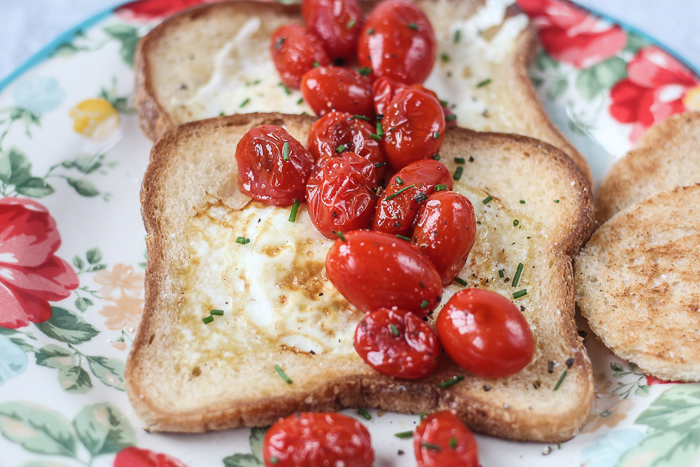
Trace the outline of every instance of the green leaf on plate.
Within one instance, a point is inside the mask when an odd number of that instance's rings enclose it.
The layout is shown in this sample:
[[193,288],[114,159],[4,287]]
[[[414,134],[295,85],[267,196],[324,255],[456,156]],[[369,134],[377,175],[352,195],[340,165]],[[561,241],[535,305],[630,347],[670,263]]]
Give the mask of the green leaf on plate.
[[88,262],[92,265],[98,263],[102,260],[102,254],[100,249],[96,247],[92,248],[86,252],[86,257]]
[[20,401],[12,401],[0,404],[0,431],[8,440],[19,444],[29,451],[42,454],[70,456],[75,458],[77,440],[70,424],[61,413],[41,406]]
[[223,461],[225,467],[264,467],[264,465],[255,455],[251,454],[234,454],[234,455],[224,458]]
[[74,345],[89,341],[101,332],[98,330],[80,316],[69,310],[56,306],[51,306],[52,314],[50,319],[42,323],[36,324],[37,328],[46,335],[57,340]]
[[81,271],[83,270],[85,266],[85,262],[84,261],[79,255],[75,255],[72,260],[73,265],[79,270]]
[[555,68],[555,69],[559,67],[559,62],[555,60],[543,50],[540,50],[537,55],[535,62],[535,66],[538,70],[543,71],[550,68]]
[[54,344],[47,344],[47,345],[38,350],[35,355],[37,365],[57,369],[70,368],[76,365],[75,353],[70,350]]
[[263,458],[262,451],[264,438],[267,431],[268,427],[263,428],[255,427],[251,429],[251,431],[249,439],[251,451],[252,453],[261,464],[263,463]]
[[700,433],[696,432],[656,431],[642,439],[640,443],[626,451],[617,462],[616,467],[634,467],[642,465],[652,467],[682,467],[696,465],[695,462],[700,444]]
[[11,185],[20,185],[26,181],[31,177],[31,164],[28,159],[22,151],[15,147],[12,147],[0,154],[0,180],[6,184]]
[[90,299],[82,297],[78,297],[75,302],[75,305],[78,310],[82,312],[86,311],[88,307],[94,304]]
[[694,384],[682,384],[670,388],[653,401],[646,410],[641,413],[634,423],[646,425],[653,429],[667,431],[671,430],[683,433],[691,431],[700,432],[700,385]]
[[16,189],[18,193],[31,198],[41,198],[52,194],[56,191],[50,184],[46,183],[44,179],[36,177],[31,177],[21,184],[16,186]]
[[104,28],[105,33],[121,42],[120,54],[125,63],[130,66],[133,66],[136,47],[139,41],[138,29],[132,26],[121,24],[113,25]]
[[549,100],[555,100],[565,93],[568,87],[568,82],[566,78],[557,79],[548,89],[546,93]]
[[37,349],[22,339],[18,337],[10,337],[9,340],[22,349],[26,353],[33,353],[37,352]]
[[54,461],[44,460],[39,460],[37,461],[32,461],[28,463],[22,465],[22,467],[72,467],[62,463],[58,463]]
[[93,183],[83,178],[78,178],[68,177],[67,180],[68,184],[74,188],[78,194],[82,196],[89,197],[99,196],[100,192],[94,185]]
[[91,370],[105,385],[124,391],[124,375],[125,363],[120,360],[112,358],[97,356],[87,356],[88,363]]
[[99,169],[102,165],[101,161],[103,154],[95,156],[83,154],[78,156],[72,161],[71,160],[71,165],[79,170],[85,174],[89,174]]
[[648,46],[653,44],[650,40],[636,33],[627,30],[627,43],[624,51],[628,51],[632,53],[636,53],[641,49]]
[[107,402],[88,406],[82,409],[76,416],[73,422],[74,427],[79,439],[88,450],[93,457],[104,454],[115,453],[125,448],[136,444],[136,436],[133,428],[124,414],[115,406]]
[[66,392],[74,394],[83,394],[89,392],[93,386],[90,376],[79,364],[70,368],[60,368],[58,374],[58,379],[61,386]]
[[625,60],[619,57],[613,57],[580,72],[576,79],[576,87],[583,98],[588,101],[592,100],[604,91],[611,89],[613,85],[622,79],[627,75]]
[[20,332],[14,329],[0,327],[0,335],[8,335],[19,334]]

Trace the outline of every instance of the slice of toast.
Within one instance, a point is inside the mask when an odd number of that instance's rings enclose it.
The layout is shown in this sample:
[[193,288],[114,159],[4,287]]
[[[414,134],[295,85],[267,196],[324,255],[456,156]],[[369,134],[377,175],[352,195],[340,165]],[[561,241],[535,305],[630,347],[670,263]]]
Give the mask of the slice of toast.
[[659,193],[623,209],[598,229],[576,259],[575,266],[576,301],[591,328],[615,354],[636,364],[647,373],[665,380],[676,381],[700,381],[700,283],[697,279],[697,272],[700,265],[700,184]]
[[672,116],[653,126],[646,131],[635,148],[614,165],[606,177],[599,191],[596,204],[596,222],[602,224],[616,213],[658,192],[670,190],[677,186],[688,186],[700,182],[700,112],[689,112]]
[[[303,24],[300,5],[238,1],[209,4],[189,10],[165,20],[140,41],[136,57],[136,101],[141,128],[154,142],[166,131],[181,123],[233,113],[263,112],[312,113],[309,107],[300,101],[301,93],[281,87],[279,76],[272,63],[268,49],[271,35],[281,24]],[[561,149],[571,157],[591,184],[592,177],[586,160],[553,125],[546,114],[528,76],[527,66],[536,49],[536,30],[528,22],[528,17],[508,0],[417,0],[418,4],[428,16],[436,32],[438,59],[425,85],[449,103],[459,126],[479,131],[495,131],[525,135],[547,142]],[[365,1],[363,6],[368,12],[378,1]]]
[[[513,300],[529,321],[536,341],[535,357],[524,370],[508,378],[488,379],[466,374],[443,354],[435,375],[412,382],[380,375],[362,361],[353,348],[354,329],[361,316],[331,285],[324,273],[325,256],[332,243],[314,230],[303,202],[293,223],[288,220],[291,210],[251,202],[237,191],[236,143],[249,128],[263,124],[283,125],[298,141],[305,142],[313,117],[276,114],[246,114],[188,123],[168,132],[153,148],[141,195],[148,250],[145,311],[125,369],[126,387],[132,405],[149,430],[195,432],[241,426],[263,426],[296,411],[324,411],[350,407],[372,407],[407,413],[453,409],[475,430],[511,439],[559,442],[575,436],[589,411],[593,395],[592,367],[575,328],[572,257],[592,229],[592,204],[586,178],[564,153],[544,143],[521,136],[453,129],[446,132],[440,160],[454,173],[460,165],[464,171],[454,187],[473,202],[478,222],[476,243],[460,276],[470,285],[492,289],[511,299],[513,293],[526,288],[527,295]],[[438,383],[465,374],[465,380],[444,389]],[[225,312],[206,325],[201,321],[215,308]],[[510,284],[520,262],[525,265],[517,287]],[[445,289],[443,303],[462,286],[454,283]],[[276,364],[294,382],[290,385],[276,372]],[[249,243],[236,243],[237,236],[251,239]]]

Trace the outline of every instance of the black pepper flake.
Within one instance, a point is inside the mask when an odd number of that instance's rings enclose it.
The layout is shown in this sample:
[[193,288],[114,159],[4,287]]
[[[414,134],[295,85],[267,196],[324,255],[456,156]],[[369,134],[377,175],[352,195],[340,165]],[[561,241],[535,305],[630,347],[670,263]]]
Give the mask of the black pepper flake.
[[489,385],[484,385],[483,388],[484,391],[487,392],[491,390],[491,386]]
[[401,227],[401,223],[398,221],[394,223],[394,227],[399,228]]
[[574,360],[575,361],[573,357],[569,357],[565,362],[567,368],[572,368],[570,367],[574,364]]
[[548,364],[548,373],[552,374],[554,369],[555,362],[553,361],[549,361]]
[[523,312],[525,311],[525,307],[521,305],[520,307],[520,311]]
[[469,158],[469,162],[474,162],[474,159],[471,155]]
[[420,203],[424,201],[428,198],[428,195],[425,193],[420,192],[415,196],[414,200],[416,203]]
[[322,291],[320,294],[319,292],[319,296],[323,296],[324,295]]
[[313,355],[317,354],[312,350],[311,350],[308,352],[312,355]]
[[404,455],[404,451],[400,449],[397,452],[397,453],[399,456]]
[[578,333],[579,336],[583,338],[585,338],[587,336],[587,332],[583,330],[579,330]]

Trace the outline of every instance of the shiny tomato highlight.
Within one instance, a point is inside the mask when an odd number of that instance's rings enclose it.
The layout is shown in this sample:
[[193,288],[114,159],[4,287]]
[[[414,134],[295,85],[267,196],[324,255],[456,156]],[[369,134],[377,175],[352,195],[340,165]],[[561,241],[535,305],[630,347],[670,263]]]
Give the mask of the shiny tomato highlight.
[[408,379],[417,379],[429,375],[435,370],[440,352],[440,346],[436,335],[430,326],[412,312],[405,310],[380,309],[365,316],[356,329],[354,347],[363,360],[380,373],[397,378]]
[[264,203],[280,206],[289,206],[296,200],[302,200],[306,192],[306,182],[314,167],[315,162],[313,157],[303,146],[282,128],[274,125],[262,125],[251,129],[242,137],[237,146],[235,155],[238,166],[238,188],[244,194]]
[[369,432],[359,421],[339,413],[318,413],[307,412],[291,415],[278,421],[269,428],[263,441],[263,457],[266,467],[322,467],[342,465],[346,467],[371,467],[374,461],[374,455]]
[[447,466],[472,467],[479,467],[477,445],[474,436],[454,412],[447,410],[431,414],[422,421],[414,433],[414,452],[418,467],[443,467]]
[[308,29],[298,25],[283,25],[273,33],[269,49],[273,62],[281,77],[282,82],[286,87],[297,89],[301,85],[301,80],[305,73],[317,66],[326,66],[330,63],[327,55],[319,39],[314,36]]
[[364,16],[357,0],[303,0],[302,7],[302,14],[308,27],[316,36],[320,38],[327,53],[331,60],[337,64],[353,62],[355,58],[358,38],[364,23]]
[[534,353],[534,342],[531,330],[524,316],[512,302],[495,292],[483,289],[472,288],[458,291],[445,305],[438,316],[436,327],[439,339],[445,351],[459,366],[476,375],[491,378],[498,378],[512,375],[523,369],[531,360]]
[[443,291],[440,277],[431,262],[421,254],[417,247],[393,235],[378,232],[361,230],[347,233],[332,246],[326,258],[326,271],[329,279],[340,293],[352,304],[362,311],[369,312],[385,308],[393,308],[411,311],[421,318],[435,309],[441,300]]
[[301,83],[301,90],[305,100],[316,114],[322,116],[334,110],[369,117],[373,117],[372,87],[370,82],[359,74],[347,69],[335,67],[320,67],[311,69],[303,77]]
[[440,102],[445,118],[445,124],[448,128],[457,126],[456,117],[454,117],[452,111],[446,106],[444,102],[440,100],[435,92],[419,84],[415,84],[411,86],[393,81],[385,77],[382,77],[374,81],[372,89],[372,94],[375,112],[378,117],[383,117],[386,110],[397,91],[401,89],[407,89],[411,87],[427,93]]

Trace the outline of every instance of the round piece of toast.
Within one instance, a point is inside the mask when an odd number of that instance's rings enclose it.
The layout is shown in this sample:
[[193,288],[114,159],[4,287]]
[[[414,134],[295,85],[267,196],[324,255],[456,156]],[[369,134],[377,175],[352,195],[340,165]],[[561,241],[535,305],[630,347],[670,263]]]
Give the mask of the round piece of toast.
[[623,209],[653,194],[672,189],[678,186],[688,186],[700,182],[700,112],[689,112],[672,116],[652,127],[641,138],[636,147],[615,164],[604,180],[597,197],[595,212],[596,222],[601,224]]
[[700,267],[700,184],[656,194],[621,211],[597,230],[575,261],[575,290],[577,303],[592,329],[615,354],[636,364],[646,372],[665,380],[700,381],[700,281],[696,278]]

